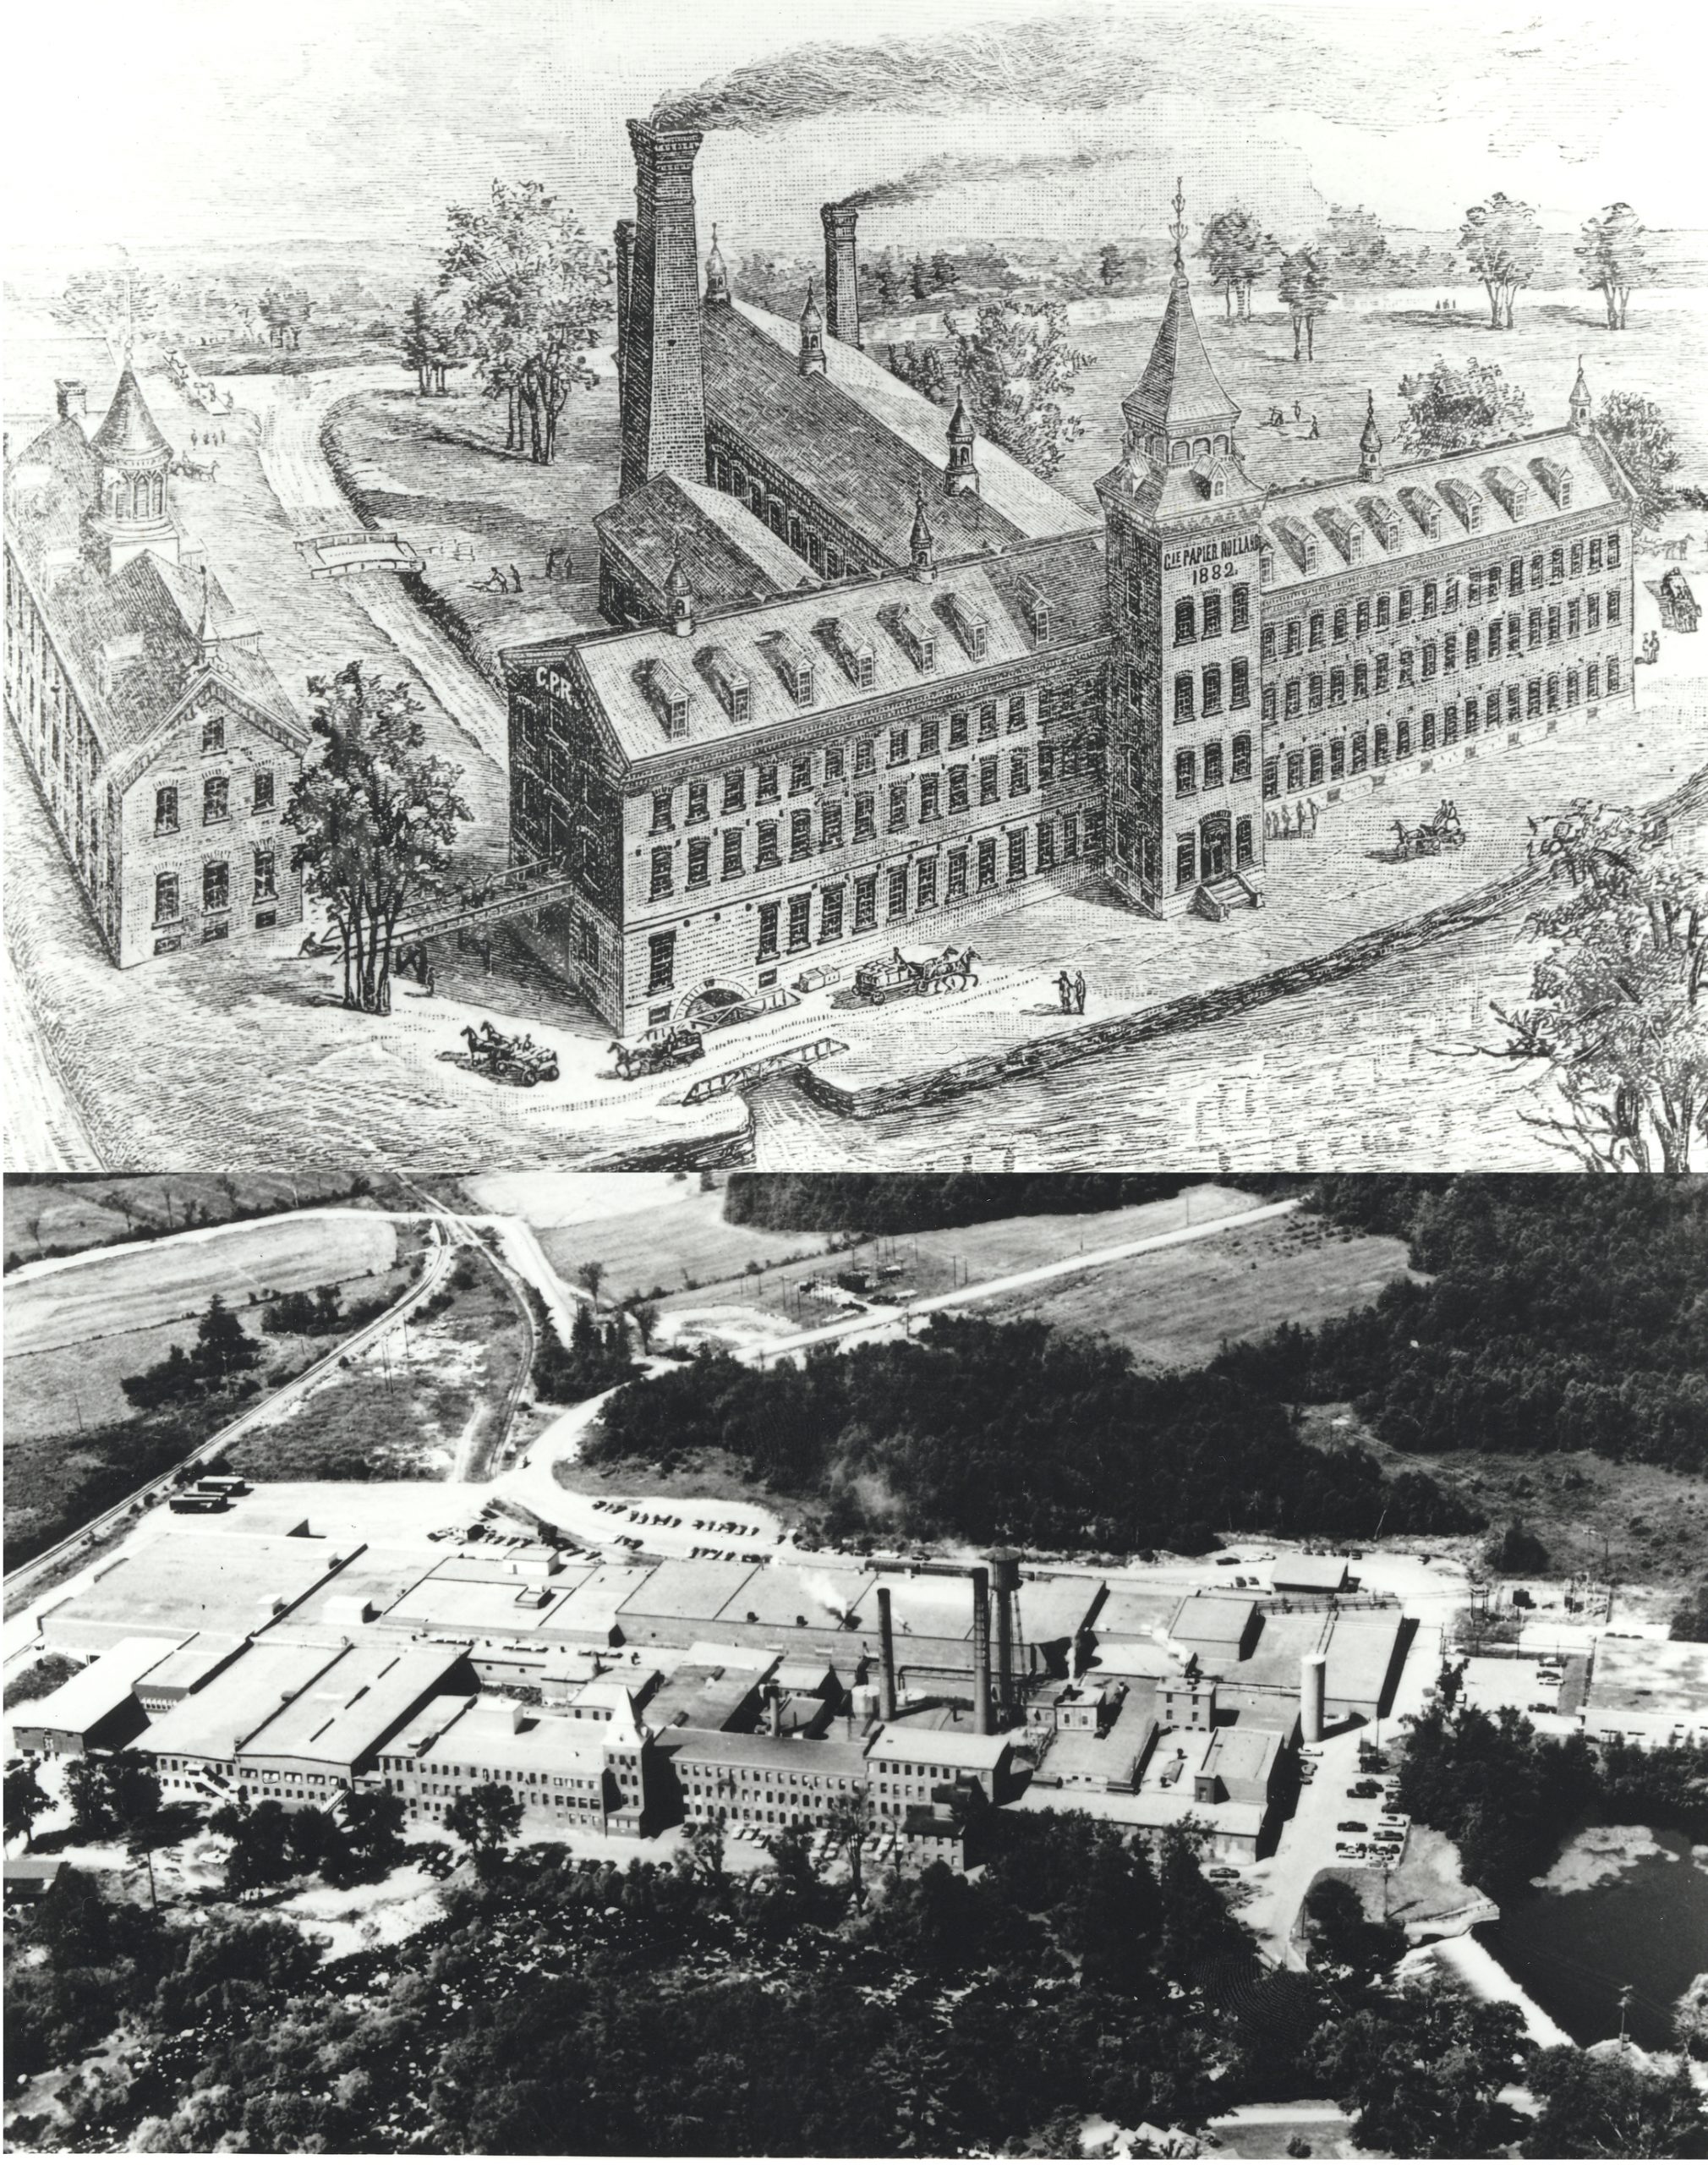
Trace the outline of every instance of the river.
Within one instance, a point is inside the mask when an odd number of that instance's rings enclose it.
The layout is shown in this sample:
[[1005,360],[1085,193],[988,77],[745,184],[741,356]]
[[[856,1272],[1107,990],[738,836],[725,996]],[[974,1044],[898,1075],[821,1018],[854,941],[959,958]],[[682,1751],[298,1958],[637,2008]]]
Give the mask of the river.
[[1708,1845],[1693,1851],[1688,1837],[1668,1828],[1590,1827],[1579,1832],[1539,1892],[1508,1905],[1498,1924],[1480,1928],[1480,1936],[1514,1979],[1581,2045],[1619,2034],[1619,1989],[1632,1987],[1627,2034],[1649,2050],[1672,2046],[1673,2003],[1697,1975],[1708,1970]]
[[1217,1170],[1367,1168],[1448,1170],[1471,1164],[1492,1170],[1569,1169],[1572,1162],[1524,1121],[1542,1107],[1530,1073],[1475,1050],[1497,1041],[1489,1003],[1524,1000],[1539,945],[1519,937],[1520,908],[1419,953],[1188,1033],[1056,1070],[1046,1077],[994,1084],[930,1108],[852,1121],[825,1112],[786,1080],[762,1084],[752,1093],[753,1164],[778,1170],[822,1162],[829,1143],[840,1164],[879,1169],[916,1166],[927,1137],[933,1164],[982,1170],[1150,1166]]

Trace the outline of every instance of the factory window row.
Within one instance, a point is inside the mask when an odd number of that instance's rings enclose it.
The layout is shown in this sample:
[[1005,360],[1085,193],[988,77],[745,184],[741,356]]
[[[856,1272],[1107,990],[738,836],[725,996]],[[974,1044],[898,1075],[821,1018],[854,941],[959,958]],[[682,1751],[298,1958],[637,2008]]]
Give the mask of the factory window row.
[[[1174,718],[1176,722],[1189,721],[1202,716],[1213,716],[1224,710],[1224,674],[1220,664],[1206,665],[1196,677],[1191,671],[1177,672],[1174,680]],[[1227,709],[1241,710],[1251,704],[1250,665],[1246,657],[1236,657],[1231,661],[1225,679]]]
[[[205,913],[226,912],[232,907],[231,867],[227,860],[206,863],[201,872],[201,908]],[[165,925],[178,921],[183,914],[182,884],[179,874],[162,872],[156,874],[154,923]],[[250,898],[256,902],[276,900],[276,856],[272,849],[258,849],[254,852]]]
[[[802,862],[816,854],[878,838],[881,815],[883,832],[892,835],[980,807],[990,806],[1065,782],[1101,778],[1103,748],[1093,741],[1076,739],[1060,746],[1039,746],[1035,770],[1029,752],[1010,751],[1005,774],[1000,754],[917,777],[918,801],[915,809],[907,781],[890,783],[884,792],[857,792],[851,800],[851,831],[846,817],[849,807],[839,800],[819,805],[816,841],[811,809],[802,808],[782,820],[758,820],[754,830],[755,855],[748,863],[746,828],[725,827],[714,835],[690,836],[687,841],[686,885],[690,891],[709,885],[713,877],[714,838],[720,845],[716,869],[725,881],[777,868],[786,861]],[[674,844],[654,844],[649,853],[649,899],[660,899],[672,894],[677,873]]]
[[[203,778],[201,819],[204,825],[219,824],[233,817],[229,776],[209,776]],[[180,825],[180,791],[177,785],[159,786],[155,792],[154,832],[158,836],[177,832]],[[275,777],[271,770],[262,769],[251,775],[249,811],[258,814],[270,812],[276,808]]]
[[1415,724],[1410,715],[1320,743],[1277,754],[1264,762],[1264,795],[1272,797],[1364,771],[1410,755],[1414,749],[1426,753],[1496,727],[1569,709],[1601,697],[1603,681],[1608,696],[1618,693],[1623,681],[1619,657],[1608,656],[1604,665],[1593,663],[1499,686],[1424,713]]
[[[1199,597],[1190,595],[1180,597],[1174,604],[1174,644],[1180,644],[1222,636],[1224,628],[1224,597],[1221,592],[1208,592]],[[1225,628],[1236,633],[1249,629],[1251,591],[1248,584],[1234,585],[1226,598]]]
[[[1289,655],[1366,635],[1371,630],[1457,611],[1462,605],[1470,607],[1559,584],[1568,578],[1594,577],[1621,567],[1620,536],[1617,534],[1533,553],[1527,560],[1516,556],[1505,565],[1492,563],[1460,577],[1426,580],[1418,587],[1407,586],[1262,626],[1262,657],[1267,661],[1277,659],[1278,649]],[[1180,620],[1177,604],[1177,639]]]
[[[1265,721],[1276,721],[1278,704],[1287,717],[1340,704],[1386,693],[1396,682],[1401,688],[1464,668],[1477,668],[1489,661],[1596,633],[1622,624],[1622,603],[1618,589],[1607,594],[1604,612],[1601,596],[1508,615],[1491,620],[1486,628],[1469,627],[1461,636],[1452,633],[1399,650],[1396,657],[1385,651],[1372,657],[1289,678],[1264,686],[1262,710]],[[1191,718],[1191,679],[1177,679],[1176,719]],[[1180,687],[1185,685],[1186,713],[1181,714]]]
[[708,452],[708,480],[723,492],[742,499],[753,514],[817,572],[829,578],[840,578],[850,567],[842,551],[828,541],[808,521],[781,499],[769,495],[764,482],[736,461],[716,452]]
[[[726,770],[720,778],[720,810],[725,815],[747,809],[752,773],[752,803],[763,805],[879,773],[880,765],[892,768],[1026,730],[1032,715],[1026,694],[1020,692],[903,726],[811,754]],[[1043,727],[1081,715],[1095,721],[1102,704],[1097,682],[1041,688],[1037,699],[1037,720]],[[712,781],[698,780],[687,783],[682,808],[683,825],[693,825],[712,817]],[[676,790],[653,792],[651,823],[654,832],[674,828],[679,813]]]
[[1249,781],[1252,774],[1252,741],[1249,733],[1241,732],[1233,737],[1225,758],[1224,743],[1216,739],[1196,749],[1185,748],[1174,754],[1175,795],[1186,796],[1196,793],[1201,783],[1205,791],[1219,789],[1228,782]]

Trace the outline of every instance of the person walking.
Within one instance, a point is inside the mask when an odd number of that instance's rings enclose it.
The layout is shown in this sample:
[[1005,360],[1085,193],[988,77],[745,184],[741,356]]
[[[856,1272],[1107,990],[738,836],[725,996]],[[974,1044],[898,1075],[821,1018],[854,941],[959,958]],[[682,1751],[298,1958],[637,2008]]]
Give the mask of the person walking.
[[1060,1009],[1063,1013],[1072,1012],[1073,984],[1065,967],[1059,975],[1057,984]]
[[1317,416],[1313,414],[1311,419],[1309,434],[1309,440],[1320,440],[1320,432]]
[[1083,972],[1076,973],[1073,987],[1075,1012],[1081,1016],[1084,1015],[1087,985]]
[[512,592],[520,594],[523,590],[523,578],[518,568],[513,563],[509,567]]

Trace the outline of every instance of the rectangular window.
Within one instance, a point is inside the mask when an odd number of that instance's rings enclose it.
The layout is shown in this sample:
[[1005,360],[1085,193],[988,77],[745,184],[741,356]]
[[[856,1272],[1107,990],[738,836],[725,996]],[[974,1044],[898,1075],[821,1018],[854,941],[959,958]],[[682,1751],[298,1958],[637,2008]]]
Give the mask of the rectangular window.
[[254,896],[256,901],[276,899],[276,856],[274,851],[257,849],[254,853]]
[[1030,787],[1028,757],[1024,751],[1015,751],[1010,755],[1009,792],[1010,796],[1024,795]]
[[1609,694],[1616,693],[1620,688],[1620,662],[1618,656],[1609,656],[1607,664],[1607,688]]
[[687,884],[690,888],[704,885],[709,882],[710,841],[706,836],[690,839],[688,845]]
[[1230,665],[1230,682],[1229,707],[1236,710],[1250,707],[1250,695],[1249,660],[1244,656],[1234,658]]
[[840,885],[823,890],[820,900],[820,940],[827,940],[841,936],[845,891]]
[[1388,628],[1391,622],[1392,598],[1389,594],[1384,593],[1378,595],[1376,600],[1376,627],[1379,629]]
[[982,805],[997,803],[999,797],[999,761],[994,756],[981,759],[979,763],[979,800]]
[[1321,784],[1324,780],[1325,760],[1325,748],[1321,743],[1311,747],[1308,754],[1309,781],[1313,787]]
[[1301,680],[1295,677],[1288,680],[1285,686],[1284,711],[1289,719],[1297,717],[1302,711],[1303,688]]
[[1549,574],[1550,584],[1560,583],[1565,576],[1565,556],[1563,549],[1556,547],[1550,551]]
[[1379,695],[1388,690],[1389,686],[1390,667],[1390,656],[1384,651],[1375,657],[1373,682],[1375,693]]
[[1541,677],[1534,677],[1528,680],[1526,689],[1526,715],[1532,717],[1540,715],[1542,710],[1542,684]]
[[808,755],[792,760],[790,770],[790,794],[793,796],[807,792],[812,787],[812,758]]
[[857,932],[872,929],[876,924],[877,874],[873,873],[860,876],[855,882],[855,929]]
[[1437,651],[1436,644],[1432,639],[1423,643],[1421,651],[1421,677],[1426,679],[1432,678],[1437,672]]
[[888,791],[887,820],[888,830],[893,832],[906,828],[908,812],[908,793],[906,782],[891,784]]
[[1329,779],[1338,781],[1343,779],[1346,770],[1346,754],[1345,739],[1337,737],[1329,742]]
[[1010,831],[1007,839],[1007,875],[1010,883],[1024,880],[1027,870],[1027,834],[1024,829]]
[[1599,631],[1601,624],[1601,603],[1599,596],[1592,594],[1586,598],[1586,622],[1588,632],[1594,633]]
[[1300,650],[1302,637],[1302,624],[1299,618],[1292,618],[1288,621],[1285,628],[1284,651],[1289,655],[1297,655]]
[[1568,637],[1574,639],[1581,635],[1582,608],[1580,599],[1573,598],[1567,605],[1566,628]]
[[1561,637],[1562,623],[1562,612],[1558,605],[1552,605],[1548,607],[1547,636],[1549,643],[1557,643]]
[[1040,872],[1053,870],[1056,862],[1056,842],[1055,825],[1054,819],[1044,819],[1038,823],[1037,833],[1037,864]]
[[940,748],[941,721],[939,717],[933,716],[923,720],[920,722],[919,752],[921,758],[937,756]]
[[228,817],[228,779],[222,776],[210,776],[204,779],[204,824],[213,824],[223,821]]
[[969,742],[969,716],[965,711],[950,714],[949,742],[950,749],[963,747]]
[[271,770],[260,770],[254,773],[252,780],[252,810],[256,813],[268,812],[275,808],[275,777]]
[[1518,721],[1520,718],[1521,692],[1519,684],[1514,683],[1506,687],[1506,715],[1508,721]]
[[780,770],[777,763],[770,763],[758,766],[756,794],[756,802],[776,801],[780,794]]
[[707,782],[703,780],[690,782],[687,787],[687,819],[689,824],[703,821],[709,817],[709,787]]
[[1224,784],[1224,747],[1218,740],[1205,745],[1203,752],[1203,782],[1206,789],[1220,788]]
[[828,850],[841,847],[844,837],[843,807],[840,803],[826,803],[821,809],[821,849]]
[[875,799],[872,792],[857,793],[854,801],[854,820],[853,835],[856,841],[870,839],[875,836]]
[[920,860],[916,868],[916,907],[922,910],[934,906],[937,899],[937,862],[933,858]]
[[1437,613],[1437,584],[1432,579],[1423,582],[1421,612],[1424,617],[1432,617]]
[[891,765],[905,763],[909,757],[909,732],[906,726],[891,729],[889,733],[888,753],[888,763]]
[[725,830],[722,838],[723,852],[722,876],[726,879],[741,875],[743,869],[743,835],[741,830]]
[[1328,702],[1332,706],[1344,703],[1346,697],[1346,672],[1344,667],[1336,666],[1328,672]]
[[1222,631],[1222,598],[1219,593],[1212,592],[1206,595],[1202,601],[1202,634],[1206,639],[1218,637]]
[[1261,660],[1265,662],[1273,661],[1276,657],[1276,633],[1274,624],[1266,624],[1262,628],[1261,639]]
[[1531,649],[1542,644],[1543,630],[1543,611],[1539,608],[1532,608],[1528,612],[1528,644]]
[[180,891],[178,876],[175,874],[161,873],[156,875],[155,890],[155,922],[158,924],[176,922],[180,913]]
[[775,867],[780,863],[779,824],[774,820],[758,822],[757,831],[757,847],[756,869],[762,869]]
[[1261,704],[1261,719],[1266,724],[1273,724],[1277,718],[1277,687],[1273,683],[1268,683],[1262,688]]
[[1311,711],[1315,712],[1321,710],[1324,703],[1324,678],[1322,672],[1314,671],[1310,677],[1308,704]]
[[203,727],[202,748],[204,754],[224,749],[225,739],[224,719],[219,716],[211,716],[205,721]]
[[1448,633],[1442,640],[1442,666],[1444,671],[1450,672],[1456,669],[1458,655],[1458,633]]
[[229,904],[229,866],[222,861],[205,865],[203,874],[202,901],[204,909],[209,911],[224,910]]
[[1275,798],[1280,794],[1278,758],[1272,757],[1264,759],[1262,770],[1262,794],[1267,798]]
[[995,737],[999,733],[999,719],[997,704],[993,701],[982,704],[978,715],[978,734],[981,740],[987,740]]
[[1233,589],[1231,597],[1230,622],[1232,630],[1238,632],[1249,628],[1250,613],[1250,587],[1241,583]]
[[920,818],[922,822],[933,820],[940,817],[940,803],[941,776],[933,774],[922,776],[920,781]]
[[1064,814],[1062,824],[1062,850],[1064,858],[1070,861],[1077,858],[1080,853],[1080,836],[1079,818],[1076,813],[1070,812]]
[[759,904],[758,911],[758,939],[757,958],[763,961],[778,956],[780,906],[776,901]]
[[[1606,621],[1610,627],[1621,622],[1621,596],[1619,589],[1612,589],[1607,592],[1606,606]],[[1555,611],[1556,620],[1558,614]]]
[[1591,574],[1601,572],[1603,567],[1603,542],[1598,539],[1589,542],[1589,552],[1588,568]]
[[1232,756],[1231,769],[1232,779],[1236,782],[1250,781],[1251,774],[1251,739],[1250,734],[1243,732],[1235,735],[1232,741]]
[[810,894],[790,896],[788,905],[788,945],[791,952],[807,947],[810,943],[810,920],[812,899]]
[[802,809],[791,813],[790,820],[791,858],[798,860],[812,854],[812,816],[810,811]]
[[1524,590],[1524,562],[1522,557],[1515,557],[1510,561],[1508,572],[1508,591],[1509,595],[1517,595]]
[[1183,749],[1176,753],[1174,765],[1176,797],[1183,797],[1196,793],[1196,763],[1195,752],[1191,749]]
[[994,836],[981,838],[977,844],[977,884],[981,890],[994,886],[997,880],[997,843]]
[[868,737],[862,737],[855,742],[854,774],[857,777],[869,775],[875,771],[875,742]]
[[1464,661],[1467,668],[1477,667],[1480,663],[1480,632],[1475,627],[1467,628],[1464,635]]
[[1548,712],[1557,711],[1561,703],[1560,676],[1557,672],[1549,674],[1546,681],[1546,704]]
[[1409,756],[1411,751],[1411,724],[1410,716],[1401,716],[1395,722],[1395,756],[1399,759]]
[[949,808],[951,813],[967,810],[969,803],[969,770],[965,765],[952,766],[949,770]]
[[1322,611],[1313,611],[1309,617],[1309,647],[1313,650],[1321,648],[1325,643],[1325,618]]
[[649,897],[654,898],[671,893],[672,884],[672,852],[668,845],[651,849]]
[[1222,708],[1222,673],[1219,665],[1213,665],[1204,668],[1202,688],[1202,713],[1207,716],[1219,713]]
[[1408,586],[1399,590],[1398,605],[1398,622],[1402,624],[1411,621],[1413,611],[1413,602],[1412,589]]
[[1599,698],[1599,666],[1596,663],[1588,665],[1585,672],[1585,696],[1590,702]]
[[1352,733],[1350,770],[1355,776],[1366,770],[1368,765],[1368,752],[1366,733],[1362,731]]
[[1360,600],[1355,604],[1355,635],[1360,638],[1367,635],[1371,627],[1371,606],[1369,600]]
[[1539,551],[1531,556],[1530,561],[1530,584],[1532,591],[1544,584],[1545,564],[1543,554]]
[[1026,695],[1021,692],[1012,695],[1008,703],[1006,727],[1010,734],[1024,731],[1028,723]]
[[966,848],[963,847],[949,852],[946,893],[948,899],[964,897],[967,892],[968,853]]
[[159,834],[175,832],[178,827],[178,793],[176,787],[165,787],[157,789],[156,793],[155,833]]
[[1174,717],[1176,722],[1190,721],[1195,716],[1195,679],[1190,672],[1182,672],[1175,676],[1174,693]]
[[1481,601],[1483,575],[1481,570],[1472,570],[1467,574],[1466,593],[1468,606],[1476,606]]
[[1038,777],[1040,787],[1049,787],[1055,779],[1056,764],[1056,748],[1052,743],[1040,743],[1038,749]]
[[1196,837],[1191,830],[1183,830],[1177,834],[1176,848],[1176,886],[1183,890],[1194,885],[1196,869]]
[[725,815],[744,809],[746,803],[746,770],[727,771],[723,777],[723,792],[722,810]]
[[1387,724],[1377,724],[1374,729],[1374,764],[1379,766],[1388,765],[1389,758],[1389,732]]
[[1180,599],[1174,604],[1174,641],[1176,644],[1191,643],[1196,638],[1194,601],[1189,595]]
[[1446,580],[1443,603],[1445,612],[1451,613],[1457,611],[1459,606],[1459,580],[1454,578]]
[[1410,648],[1399,650],[1398,681],[1400,687],[1409,686],[1413,681],[1414,652]]
[[[1426,713],[1421,719],[1421,748],[1425,752],[1433,751],[1437,746],[1437,716],[1432,713]],[[1455,736],[1457,732],[1457,707],[1450,704],[1446,712],[1453,726]]]
[[1292,751],[1286,755],[1286,785],[1289,792],[1296,792],[1304,787],[1304,759],[1302,751]]
[[672,808],[673,793],[668,790],[652,792],[652,831],[656,832],[671,829],[673,824]]
[[1369,669],[1367,662],[1360,660],[1354,662],[1352,671],[1352,694],[1355,699],[1362,699],[1367,696],[1369,687]]
[[1580,542],[1572,545],[1569,554],[1569,570],[1572,577],[1580,577],[1584,570],[1585,557],[1584,545]]
[[1568,708],[1574,707],[1579,703],[1580,693],[1580,679],[1579,671],[1575,668],[1567,671],[1565,702]]
[[1336,606],[1333,614],[1333,638],[1336,643],[1344,642],[1348,637],[1349,617],[1346,605]]

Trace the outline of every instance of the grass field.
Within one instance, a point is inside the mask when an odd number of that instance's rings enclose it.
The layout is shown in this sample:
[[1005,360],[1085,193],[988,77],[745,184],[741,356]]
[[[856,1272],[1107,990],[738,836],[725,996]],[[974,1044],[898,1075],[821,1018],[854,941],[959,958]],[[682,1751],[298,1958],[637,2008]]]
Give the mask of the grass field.
[[472,1285],[452,1292],[449,1305],[437,1314],[419,1316],[384,1335],[275,1419],[257,1424],[227,1454],[234,1469],[257,1482],[448,1477],[490,1442],[524,1351],[524,1330],[510,1295],[490,1263],[480,1259]]
[[297,1175],[245,1171],[230,1175],[185,1173],[52,1177],[12,1174],[3,1181],[4,1247],[10,1264],[123,1241],[129,1234],[166,1235],[191,1225],[226,1222],[240,1214],[287,1210],[333,1200],[359,1207],[408,1207],[414,1198],[388,1175],[360,1176],[358,1192],[352,1193],[353,1176],[341,1172]]

